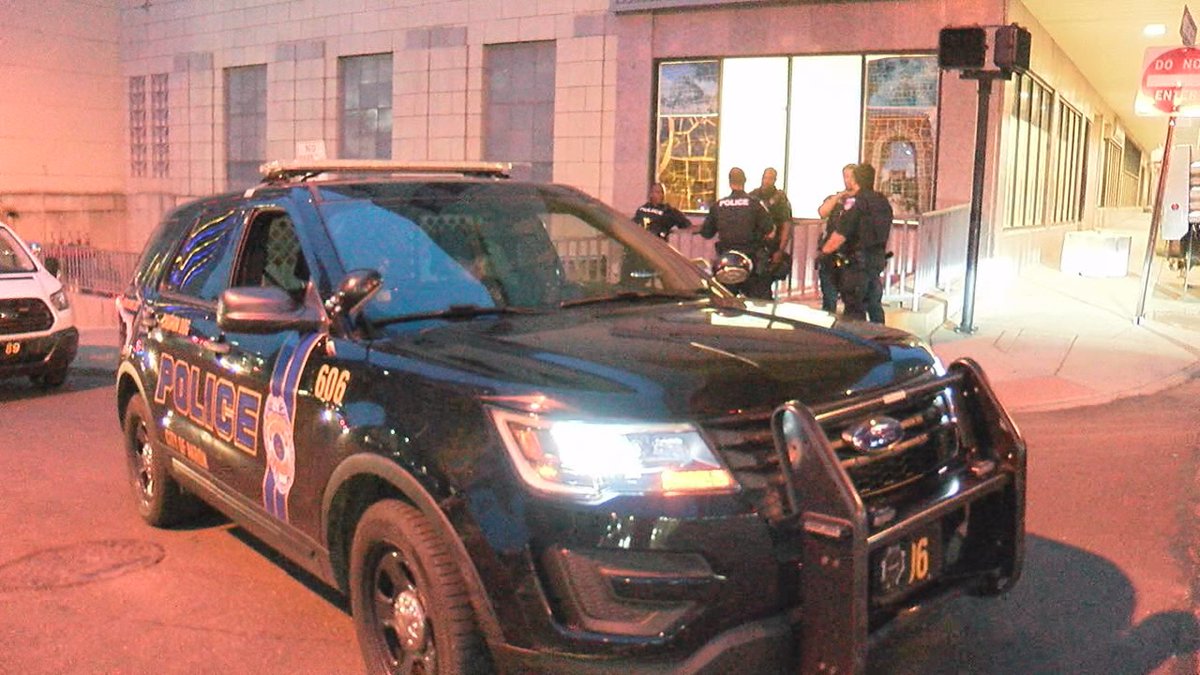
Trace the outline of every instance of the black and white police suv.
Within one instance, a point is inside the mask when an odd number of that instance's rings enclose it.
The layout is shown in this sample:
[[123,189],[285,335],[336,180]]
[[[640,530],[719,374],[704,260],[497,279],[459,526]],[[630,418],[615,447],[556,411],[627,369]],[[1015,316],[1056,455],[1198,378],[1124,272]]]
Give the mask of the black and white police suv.
[[348,594],[366,667],[371,673],[851,672],[864,670],[872,631],[914,607],[961,593],[992,596],[1012,586],[1022,568],[1026,448],[976,364],[964,360],[944,367],[921,342],[901,332],[786,303],[751,302],[733,295],[662,240],[574,188],[508,180],[505,164],[271,163],[258,187],[189,203],[171,212],[151,239],[120,305],[126,327],[116,390],[134,494],[144,519],[162,527],[185,520],[197,499],[214,506],[292,560]]

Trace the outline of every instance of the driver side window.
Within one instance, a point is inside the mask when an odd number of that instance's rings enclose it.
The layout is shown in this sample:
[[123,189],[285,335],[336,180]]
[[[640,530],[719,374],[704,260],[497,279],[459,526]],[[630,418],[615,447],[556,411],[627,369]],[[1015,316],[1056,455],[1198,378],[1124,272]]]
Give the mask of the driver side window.
[[264,210],[254,214],[248,226],[242,250],[234,276],[234,286],[244,286],[276,287],[284,290],[298,300],[303,296],[310,274],[292,220],[283,210]]

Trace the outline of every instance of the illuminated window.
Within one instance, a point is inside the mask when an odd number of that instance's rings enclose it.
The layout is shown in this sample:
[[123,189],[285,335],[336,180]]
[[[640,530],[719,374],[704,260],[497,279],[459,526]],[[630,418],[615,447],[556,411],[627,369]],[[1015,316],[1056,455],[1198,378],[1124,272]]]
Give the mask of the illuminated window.
[[258,168],[266,160],[266,65],[259,65],[225,69],[226,163],[227,184],[231,188],[240,188],[255,184],[259,179]]
[[1010,135],[1012,146],[1009,168],[1009,180],[1007,227],[1022,227],[1044,225],[1047,219],[1046,200],[1048,189],[1049,151],[1051,147],[1051,121],[1054,97],[1052,91],[1029,75],[1016,75],[1014,81],[1017,94],[1013,102]]
[[148,160],[146,93],[146,76],[134,76],[129,78],[129,92],[130,164],[130,175],[134,177],[144,177],[147,172]]
[[719,61],[662,62],[658,72],[657,143],[654,174],[665,186],[669,202],[683,211],[705,211],[709,204],[717,198],[717,164],[719,89]]
[[939,74],[935,56],[822,55],[669,62],[658,64],[657,144],[653,174],[666,185],[669,201],[684,210],[699,211],[728,190],[727,171],[736,165],[747,172],[748,187],[755,187],[763,169],[770,166],[779,170],[779,186],[787,190],[796,217],[814,217],[823,197],[842,189],[842,166],[864,160],[878,168],[879,182],[875,187],[890,198],[899,217],[918,214],[932,207]]
[[735,166],[743,169],[747,176],[747,191],[757,186],[764,168],[771,167],[777,169],[777,187],[784,188],[788,185],[786,160],[788,115],[788,59],[784,57],[724,59],[722,63],[720,95],[719,161],[717,195],[722,196],[729,193],[728,171]]
[[392,155],[392,123],[393,61],[391,53],[339,58],[339,79],[341,90],[341,157],[355,159],[390,159]]
[[150,107],[151,125],[151,168],[153,177],[169,177],[170,162],[169,157],[169,102],[168,73],[151,75]]

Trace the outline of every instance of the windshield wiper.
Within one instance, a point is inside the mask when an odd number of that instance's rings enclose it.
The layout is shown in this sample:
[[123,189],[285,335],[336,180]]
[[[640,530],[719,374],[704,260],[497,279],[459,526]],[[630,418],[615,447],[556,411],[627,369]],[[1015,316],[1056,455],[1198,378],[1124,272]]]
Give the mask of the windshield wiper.
[[402,315],[395,317],[371,321],[371,326],[378,327],[400,323],[434,319],[468,319],[480,316],[490,315],[511,314],[525,315],[539,313],[535,310],[528,308],[505,306],[495,306],[487,307],[471,304],[462,304],[458,305],[451,305],[445,309]]
[[565,308],[593,304],[636,301],[648,299],[691,300],[706,294],[701,291],[631,291],[627,290],[609,294],[560,302],[560,307]]

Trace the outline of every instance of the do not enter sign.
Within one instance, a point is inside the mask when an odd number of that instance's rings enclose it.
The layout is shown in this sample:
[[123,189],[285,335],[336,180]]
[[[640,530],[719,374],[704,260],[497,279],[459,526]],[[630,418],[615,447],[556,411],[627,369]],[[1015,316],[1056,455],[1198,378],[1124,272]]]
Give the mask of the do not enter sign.
[[1182,47],[1178,48],[1151,48],[1146,51],[1139,99],[1136,106],[1138,113],[1142,115],[1163,115],[1200,116],[1200,48]]

